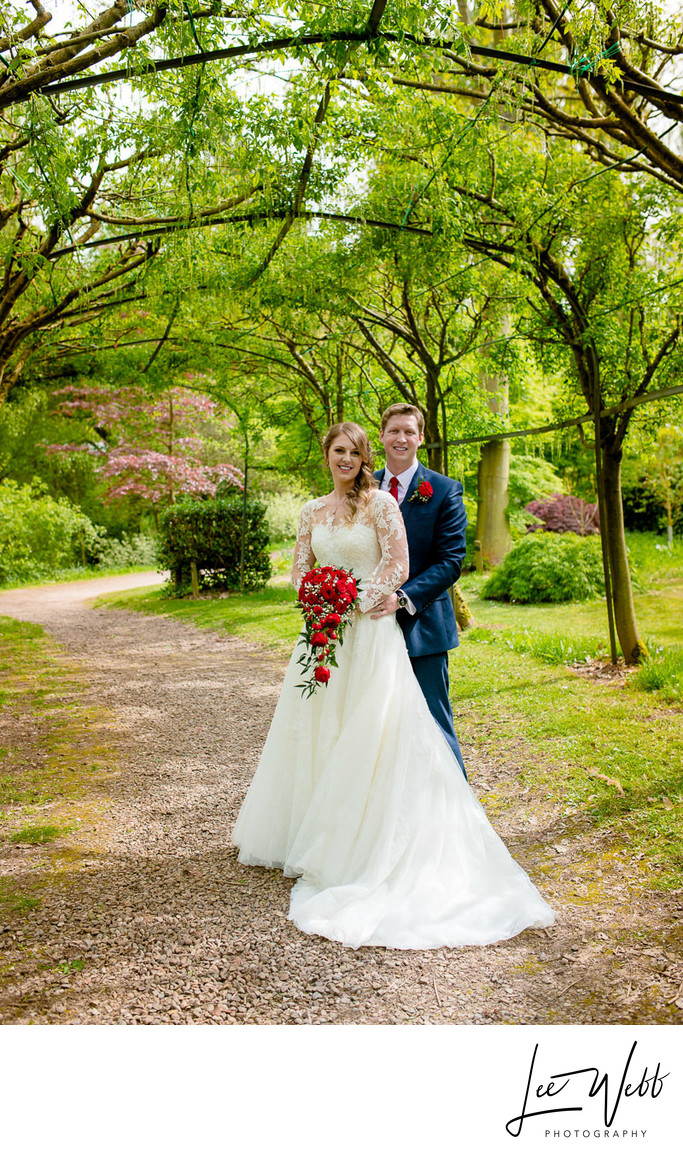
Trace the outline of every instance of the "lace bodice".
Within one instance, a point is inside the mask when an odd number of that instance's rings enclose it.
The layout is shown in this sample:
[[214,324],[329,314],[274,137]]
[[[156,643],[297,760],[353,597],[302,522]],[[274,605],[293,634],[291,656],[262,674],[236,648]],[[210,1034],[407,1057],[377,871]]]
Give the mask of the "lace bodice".
[[322,498],[305,503],[301,513],[294,555],[292,582],[297,590],[304,575],[315,566],[316,561],[322,566],[329,565],[351,571],[361,584],[358,606],[363,614],[373,609],[407,579],[409,570],[408,549],[404,523],[397,501],[389,493],[374,491],[368,508],[359,512],[352,523],[335,523],[331,508]]

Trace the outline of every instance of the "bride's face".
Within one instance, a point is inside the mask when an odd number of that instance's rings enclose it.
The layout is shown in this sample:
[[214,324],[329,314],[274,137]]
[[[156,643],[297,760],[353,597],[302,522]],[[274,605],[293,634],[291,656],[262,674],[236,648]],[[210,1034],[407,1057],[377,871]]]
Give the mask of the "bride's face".
[[351,486],[362,466],[362,457],[360,452],[345,433],[340,433],[332,442],[328,450],[327,461],[333,481],[342,486]]

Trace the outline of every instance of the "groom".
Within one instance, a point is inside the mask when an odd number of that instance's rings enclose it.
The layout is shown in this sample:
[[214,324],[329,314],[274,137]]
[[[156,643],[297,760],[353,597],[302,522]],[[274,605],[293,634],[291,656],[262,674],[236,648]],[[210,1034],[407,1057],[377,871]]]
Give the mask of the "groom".
[[460,483],[425,468],[417,461],[417,451],[424,438],[424,419],[418,408],[408,404],[393,404],[382,415],[380,438],[386,454],[386,467],[374,473],[381,489],[390,492],[398,501],[403,515],[408,540],[410,567],[408,581],[385,600],[371,615],[376,618],[395,613],[403,631],[412,666],[430,710],[465,773],[461,751],[455,734],[449,697],[448,650],[459,645],[456,621],[448,589],[459,577],[465,553],[465,531],[467,524]]

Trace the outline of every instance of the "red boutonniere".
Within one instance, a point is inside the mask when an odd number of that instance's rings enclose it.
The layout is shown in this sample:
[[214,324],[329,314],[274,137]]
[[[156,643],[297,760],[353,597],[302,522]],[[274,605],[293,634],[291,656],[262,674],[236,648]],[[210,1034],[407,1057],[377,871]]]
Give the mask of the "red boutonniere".
[[408,502],[412,502],[416,500],[422,503],[427,503],[433,497],[433,488],[427,479],[423,477],[420,480],[419,476],[418,486]]

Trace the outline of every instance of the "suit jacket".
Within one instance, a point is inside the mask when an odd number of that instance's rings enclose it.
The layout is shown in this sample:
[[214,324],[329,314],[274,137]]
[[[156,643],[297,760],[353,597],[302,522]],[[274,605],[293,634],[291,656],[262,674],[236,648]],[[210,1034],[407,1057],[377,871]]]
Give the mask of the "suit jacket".
[[[416,615],[411,615],[405,610],[398,610],[397,619],[404,633],[409,655],[413,658],[445,651],[459,645],[456,621],[448,589],[459,577],[466,548],[465,534],[467,519],[462,498],[463,488],[460,483],[426,468],[419,464],[401,507],[407,534],[410,565],[409,576],[402,589],[416,607]],[[426,503],[414,497],[419,484],[426,479],[431,485],[434,493]],[[374,474],[380,484],[385,472],[382,468]]]

